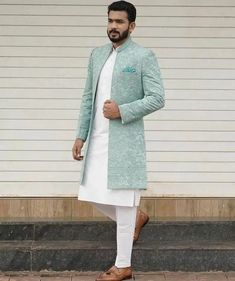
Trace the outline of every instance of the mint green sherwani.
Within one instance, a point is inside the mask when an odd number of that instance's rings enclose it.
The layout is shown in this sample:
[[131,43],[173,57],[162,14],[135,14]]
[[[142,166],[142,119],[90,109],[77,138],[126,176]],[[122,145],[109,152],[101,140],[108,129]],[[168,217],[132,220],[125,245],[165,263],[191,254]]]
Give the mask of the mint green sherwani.
[[[135,43],[129,38],[124,44],[117,49],[118,52],[113,72],[111,94],[111,99],[115,101],[119,107],[121,118],[109,121],[108,165],[108,182],[107,187],[110,189],[147,189],[146,161],[146,155],[143,118],[144,116],[157,110],[164,106],[164,90],[161,80],[159,68],[154,54],[151,50],[144,48]],[[81,182],[82,184],[86,158],[86,154],[89,147],[89,141],[93,123],[94,113],[94,103],[97,89],[97,85],[101,69],[112,51],[112,45],[111,43],[104,46],[94,49],[90,57],[88,68],[88,74],[82,100],[78,125],[76,133],[76,137],[86,141],[85,147],[84,158],[81,174]]]

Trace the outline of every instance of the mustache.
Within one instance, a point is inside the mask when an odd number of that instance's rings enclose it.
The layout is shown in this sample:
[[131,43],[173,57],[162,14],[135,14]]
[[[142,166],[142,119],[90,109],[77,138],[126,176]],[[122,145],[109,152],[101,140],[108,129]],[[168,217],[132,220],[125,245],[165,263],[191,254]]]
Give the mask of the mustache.
[[120,34],[117,30],[113,29],[108,32],[110,33],[114,32]]

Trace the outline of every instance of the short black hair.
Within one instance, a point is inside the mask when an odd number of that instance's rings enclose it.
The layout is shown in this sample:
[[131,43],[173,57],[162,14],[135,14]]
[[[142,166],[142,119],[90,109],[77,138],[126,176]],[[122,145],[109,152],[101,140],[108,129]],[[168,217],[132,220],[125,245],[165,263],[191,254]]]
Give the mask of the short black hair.
[[136,18],[136,10],[135,6],[131,3],[126,1],[118,1],[114,2],[108,6],[108,15],[110,11],[126,11],[128,15],[128,18],[129,22],[135,22]]

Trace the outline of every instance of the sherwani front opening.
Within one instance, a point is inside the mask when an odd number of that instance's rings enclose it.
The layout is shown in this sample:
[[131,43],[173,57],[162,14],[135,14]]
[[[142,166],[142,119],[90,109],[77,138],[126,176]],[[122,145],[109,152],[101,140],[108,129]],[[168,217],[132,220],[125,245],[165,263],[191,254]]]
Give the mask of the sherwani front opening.
[[110,99],[111,94],[112,76],[117,53],[118,52],[114,49],[104,65],[100,74],[97,90],[95,104],[95,111],[93,123],[87,155],[84,171],[84,176],[83,183],[79,186],[78,199],[80,200],[94,202],[104,204],[122,206],[139,206],[140,198],[140,190],[136,189],[121,189],[113,190],[107,188],[108,176],[108,155],[109,133],[109,120],[103,116],[103,105],[106,99]]

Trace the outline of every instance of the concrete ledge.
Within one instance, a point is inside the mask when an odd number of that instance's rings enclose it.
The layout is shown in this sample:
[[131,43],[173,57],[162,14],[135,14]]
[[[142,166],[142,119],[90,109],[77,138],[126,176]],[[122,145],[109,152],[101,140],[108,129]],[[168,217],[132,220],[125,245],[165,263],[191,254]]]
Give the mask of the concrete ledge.
[[[44,270],[53,271],[64,271],[68,270],[83,271],[99,271],[109,267],[113,264],[116,255],[115,228],[115,223],[104,221],[93,222],[75,222],[67,223],[57,222],[45,223],[33,222],[28,224],[22,223],[5,223],[0,224],[0,271],[40,271]],[[235,222],[150,222],[142,231],[140,239],[133,247],[133,265],[136,270],[143,271],[216,271],[225,271],[234,270],[235,258],[235,247],[234,230]]]
[[[102,221],[79,221],[63,222],[59,221],[49,222],[32,222],[28,223],[22,222],[4,222],[0,223],[0,241],[11,240],[73,240],[106,241],[108,240],[115,241],[116,237],[116,227],[114,222],[100,220]],[[139,240],[147,241],[190,240],[206,240],[235,241],[235,221],[199,221],[183,222],[150,221],[143,229]]]

